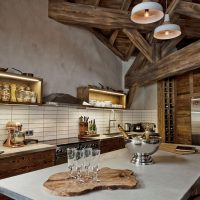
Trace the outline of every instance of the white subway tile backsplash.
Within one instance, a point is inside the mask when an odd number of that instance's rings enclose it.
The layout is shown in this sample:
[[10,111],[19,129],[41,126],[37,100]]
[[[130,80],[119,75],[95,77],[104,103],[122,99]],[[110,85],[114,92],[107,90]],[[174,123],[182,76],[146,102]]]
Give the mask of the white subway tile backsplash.
[[22,122],[24,130],[34,130],[34,135],[26,138],[31,138],[41,140],[47,140],[59,138],[77,137],[79,132],[79,116],[87,116],[91,120],[95,119],[97,126],[97,132],[100,134],[104,133],[108,131],[109,123],[109,119],[115,119],[115,126],[112,130],[118,131],[117,126],[119,124],[123,125],[125,123],[151,122],[157,123],[157,110],[130,110],[118,111],[118,110],[114,112],[110,110],[78,109],[75,107],[61,107],[39,106],[14,106],[0,105],[0,141],[1,143],[6,139],[7,135],[7,131],[5,127],[7,122],[12,120]]

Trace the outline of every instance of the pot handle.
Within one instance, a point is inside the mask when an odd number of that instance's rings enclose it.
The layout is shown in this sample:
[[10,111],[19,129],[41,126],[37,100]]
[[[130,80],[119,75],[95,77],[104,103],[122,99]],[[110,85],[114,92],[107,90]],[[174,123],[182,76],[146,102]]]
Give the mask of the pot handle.
[[12,69],[21,73],[22,75],[23,73],[23,72],[15,68],[12,68]]

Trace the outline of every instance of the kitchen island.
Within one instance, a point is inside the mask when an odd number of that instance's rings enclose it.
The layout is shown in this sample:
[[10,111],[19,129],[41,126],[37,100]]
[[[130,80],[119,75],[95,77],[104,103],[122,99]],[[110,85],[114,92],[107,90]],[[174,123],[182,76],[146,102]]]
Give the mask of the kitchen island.
[[100,167],[106,167],[122,169],[130,169],[134,171],[139,182],[135,189],[123,190],[105,190],[93,192],[84,195],[73,197],[61,197],[50,194],[43,188],[43,184],[48,178],[51,175],[58,172],[65,171],[67,168],[66,164],[56,166],[9,178],[0,180],[0,193],[4,194],[14,199],[23,200],[23,199],[46,200],[72,199],[77,200],[120,200],[124,199],[129,200],[137,199],[144,200],[183,200],[188,199],[193,185],[199,183],[200,175],[200,154],[182,155],[178,155],[158,150],[153,156],[155,164],[146,166],[134,166],[130,161],[131,157],[127,151],[127,149],[123,149],[101,155]]

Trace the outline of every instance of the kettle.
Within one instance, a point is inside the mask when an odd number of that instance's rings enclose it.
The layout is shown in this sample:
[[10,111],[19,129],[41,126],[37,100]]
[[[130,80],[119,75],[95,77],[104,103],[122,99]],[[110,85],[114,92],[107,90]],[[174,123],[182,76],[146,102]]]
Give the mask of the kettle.
[[132,124],[128,123],[125,123],[124,125],[124,129],[126,132],[130,132],[131,130]]

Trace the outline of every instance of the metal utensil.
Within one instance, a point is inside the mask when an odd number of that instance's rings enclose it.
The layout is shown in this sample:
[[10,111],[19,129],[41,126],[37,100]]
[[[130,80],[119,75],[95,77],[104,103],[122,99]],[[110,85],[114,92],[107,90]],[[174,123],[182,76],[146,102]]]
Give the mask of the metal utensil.
[[2,72],[5,72],[9,69],[7,68],[0,68],[1,73]]
[[32,77],[35,75],[31,73],[24,73],[21,71],[15,68],[12,68],[12,69],[21,73],[21,75],[25,76]]

